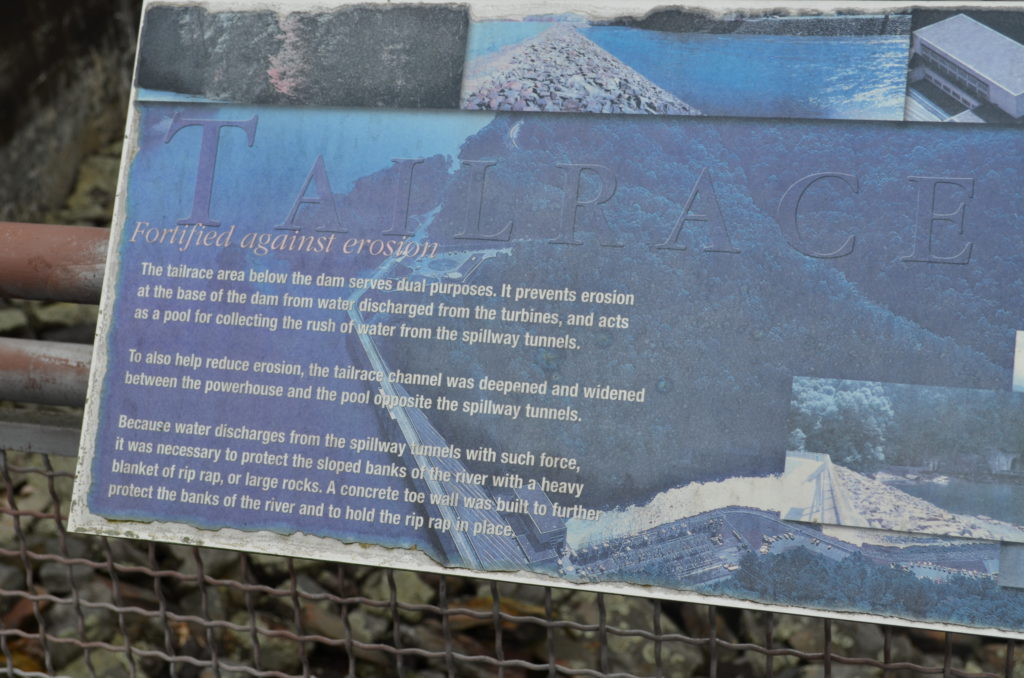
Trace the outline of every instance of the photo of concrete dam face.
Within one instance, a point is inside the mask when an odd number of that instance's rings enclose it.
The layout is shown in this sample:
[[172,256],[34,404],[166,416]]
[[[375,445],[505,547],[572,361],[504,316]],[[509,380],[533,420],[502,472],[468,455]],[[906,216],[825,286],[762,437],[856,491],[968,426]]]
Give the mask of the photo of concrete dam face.
[[631,25],[595,25],[575,17],[560,17],[556,20],[485,21],[471,23],[461,107],[468,110],[661,114],[830,119],[903,120],[909,38],[909,15],[875,15],[858,17],[780,17],[692,22],[659,22],[659,30]]

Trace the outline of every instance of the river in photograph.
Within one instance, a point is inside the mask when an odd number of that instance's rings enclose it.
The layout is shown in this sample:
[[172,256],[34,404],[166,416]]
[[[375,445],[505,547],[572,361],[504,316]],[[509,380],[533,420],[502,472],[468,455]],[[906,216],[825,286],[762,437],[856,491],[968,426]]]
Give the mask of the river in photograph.
[[[783,117],[882,120],[903,120],[906,78],[908,37],[883,35],[855,36],[814,36],[677,33],[613,26],[578,26],[581,33],[643,76],[706,114],[752,117]],[[555,25],[550,22],[485,21],[471,24],[467,57],[470,62],[534,37]]]
[[708,115],[893,120],[903,120],[908,44],[907,36],[809,36],[676,33],[620,27],[593,27],[583,30],[584,35],[658,85]]
[[468,36],[467,55],[467,62],[478,58],[489,55],[507,47],[534,37],[555,25],[551,22],[523,21],[483,21],[471,23]]
[[997,483],[976,482],[950,477],[948,484],[929,482],[892,485],[897,489],[934,504],[947,511],[964,515],[987,516],[991,518],[1020,525],[1024,523],[1024,484],[1015,482]]

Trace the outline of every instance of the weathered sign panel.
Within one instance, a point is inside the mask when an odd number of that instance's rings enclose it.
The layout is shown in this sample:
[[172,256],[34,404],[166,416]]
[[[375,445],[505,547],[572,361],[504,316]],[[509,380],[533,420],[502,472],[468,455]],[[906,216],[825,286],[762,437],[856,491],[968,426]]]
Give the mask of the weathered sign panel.
[[[1004,12],[925,13],[873,3],[853,13],[782,16],[750,4],[724,16],[693,8],[628,16],[618,7],[539,14],[523,4],[512,22],[485,5],[340,5],[334,9],[181,2],[147,6],[72,518],[76,530],[574,586],[1023,636],[1024,602],[1014,549],[999,545],[1021,533],[1020,513],[993,498],[1019,487],[1014,352],[1024,307],[1020,188],[1024,179],[1024,143],[1011,96],[979,101],[981,87],[956,71],[955,35],[992,31],[1006,54],[1017,55]],[[652,44],[664,58],[692,65],[693,81],[667,79],[641,57]],[[989,494],[971,508],[935,490],[956,480]],[[914,494],[914,521],[867,514]],[[738,91],[703,93],[717,68],[732,74]],[[848,72],[858,54],[877,66],[875,73]],[[780,72],[746,72],[765,60],[787,64]],[[791,77],[813,61],[816,76]],[[950,117],[990,124],[940,124]]]

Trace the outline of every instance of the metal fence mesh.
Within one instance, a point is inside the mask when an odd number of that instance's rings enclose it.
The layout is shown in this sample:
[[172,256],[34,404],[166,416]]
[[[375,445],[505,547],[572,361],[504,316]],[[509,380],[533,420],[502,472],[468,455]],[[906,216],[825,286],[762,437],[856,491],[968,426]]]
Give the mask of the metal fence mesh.
[[69,534],[65,528],[75,459],[10,451],[2,453],[3,504],[0,508],[0,675],[174,678],[336,676],[508,677],[547,676],[633,677],[638,676],[1019,676],[1012,642],[734,609],[548,588],[164,544]]

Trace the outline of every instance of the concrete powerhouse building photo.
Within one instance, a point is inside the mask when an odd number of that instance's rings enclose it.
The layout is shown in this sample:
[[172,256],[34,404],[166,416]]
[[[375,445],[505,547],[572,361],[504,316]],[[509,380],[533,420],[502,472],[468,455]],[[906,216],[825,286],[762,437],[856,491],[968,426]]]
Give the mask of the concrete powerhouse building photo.
[[940,119],[961,122],[1015,122],[1024,119],[1024,45],[964,14],[958,14],[915,31],[912,36],[909,97]]

